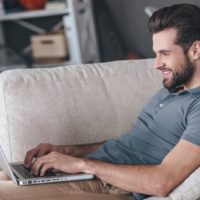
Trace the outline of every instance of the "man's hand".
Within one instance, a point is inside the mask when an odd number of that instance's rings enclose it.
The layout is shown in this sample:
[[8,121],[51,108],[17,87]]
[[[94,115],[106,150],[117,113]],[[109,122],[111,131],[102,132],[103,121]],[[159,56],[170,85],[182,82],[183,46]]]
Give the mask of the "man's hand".
[[55,145],[42,143],[40,144],[36,147],[32,149],[27,152],[25,158],[24,163],[26,167],[30,167],[34,160],[49,153],[54,152],[59,152],[64,154],[69,155],[76,157],[83,157],[89,153],[93,152],[103,144],[105,142],[101,142],[99,143],[90,144],[78,145]]
[[82,167],[81,167],[83,164],[84,163],[82,158],[78,158],[70,156],[57,152],[52,152],[47,155],[37,158],[32,167],[32,172],[34,175],[38,175],[43,176],[47,170],[48,171],[50,169],[57,170],[69,173],[76,173],[81,172]]
[[[160,164],[156,165],[133,165],[113,164],[95,160],[91,160],[78,157],[69,156],[59,152],[52,152],[46,155],[39,157],[37,157],[32,167],[33,174],[40,175],[44,175],[47,170],[52,169],[58,170],[70,173],[75,173],[82,172],[86,173],[93,174],[102,180],[110,184],[128,191],[132,192],[136,192],[159,196],[165,196],[173,189],[178,185],[190,174],[198,167],[200,166],[200,161],[199,157],[200,153],[200,149],[198,145],[195,145],[185,140],[180,140],[177,144],[169,153]],[[31,151],[32,158],[37,155],[45,154],[54,148],[50,145],[49,148],[45,149],[42,153],[36,148]]]
[[36,158],[37,158],[45,155],[53,151],[57,152],[61,152],[61,147],[57,145],[47,144],[39,144],[38,146],[32,149],[27,152],[25,158],[24,163],[26,167],[30,167],[35,157]]

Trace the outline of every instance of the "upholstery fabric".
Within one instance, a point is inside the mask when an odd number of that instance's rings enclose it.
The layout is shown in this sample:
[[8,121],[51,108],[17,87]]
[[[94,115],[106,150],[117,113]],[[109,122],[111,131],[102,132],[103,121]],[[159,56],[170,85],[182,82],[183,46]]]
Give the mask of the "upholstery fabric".
[[[25,152],[39,143],[70,144],[88,143],[102,141],[111,138],[115,138],[124,133],[129,131],[141,109],[148,100],[162,85],[161,76],[153,67],[154,59],[144,59],[146,60],[123,61],[95,64],[64,66],[46,69],[22,69],[7,71],[0,74],[0,143],[9,161],[18,161],[23,160]],[[175,189],[165,198],[153,197],[147,199],[149,200],[197,200],[200,196],[200,169],[197,169],[181,184]],[[3,187],[7,187],[4,183],[0,181]]]
[[24,159],[24,155],[26,151],[40,143],[68,144],[87,143],[95,142],[117,137],[130,129],[142,107],[154,92],[161,86],[160,75],[153,67],[153,59],[148,60],[128,61],[121,61],[108,63],[70,66],[45,69],[23,69],[7,71],[0,74],[0,127],[1,131],[0,138],[0,143],[9,161],[19,161]]
[[[144,200],[173,200],[169,197],[151,197],[146,199]],[[183,200],[183,199],[182,198],[182,200]]]
[[145,199],[148,200],[196,200],[200,198],[200,168],[198,168],[176,188],[167,196],[169,197],[162,197],[164,198],[156,197],[152,197]]
[[182,183],[168,195],[173,200],[198,200],[196,199],[200,198],[200,168],[198,168]]

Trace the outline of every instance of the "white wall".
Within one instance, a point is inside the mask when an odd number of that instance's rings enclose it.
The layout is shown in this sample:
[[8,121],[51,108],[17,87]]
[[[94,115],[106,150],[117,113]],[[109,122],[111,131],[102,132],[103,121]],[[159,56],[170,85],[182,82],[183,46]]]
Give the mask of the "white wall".
[[152,44],[151,40],[151,36],[148,30],[147,25],[148,21],[148,17],[144,12],[144,8],[149,5],[155,6],[155,7],[159,8],[177,3],[188,3],[195,4],[199,6],[200,6],[200,0],[106,0],[112,13],[119,30],[122,36],[124,42],[130,52],[134,52],[138,53],[144,57],[153,57],[153,54],[151,48]]

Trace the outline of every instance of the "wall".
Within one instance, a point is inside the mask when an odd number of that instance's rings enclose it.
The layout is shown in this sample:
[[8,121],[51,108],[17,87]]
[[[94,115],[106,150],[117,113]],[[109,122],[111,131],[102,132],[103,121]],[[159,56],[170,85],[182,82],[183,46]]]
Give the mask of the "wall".
[[148,31],[147,25],[148,21],[148,16],[145,14],[144,9],[146,6],[151,5],[156,7],[159,8],[177,3],[189,3],[194,4],[200,6],[200,1],[198,0],[169,0],[165,1],[161,0],[106,0],[107,3],[112,14],[118,29],[120,33],[124,43],[130,52],[134,52],[140,54],[141,56],[146,58],[153,57],[153,53],[151,47],[152,46],[151,35]]

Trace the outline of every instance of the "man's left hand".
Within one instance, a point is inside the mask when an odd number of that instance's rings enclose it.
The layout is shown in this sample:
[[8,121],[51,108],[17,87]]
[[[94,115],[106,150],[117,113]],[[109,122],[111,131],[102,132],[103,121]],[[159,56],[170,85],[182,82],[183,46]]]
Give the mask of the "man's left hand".
[[37,175],[44,176],[45,172],[51,169],[56,170],[57,170],[69,173],[76,173],[80,172],[83,159],[70,156],[57,152],[52,152],[47,155],[37,158],[32,166],[31,172],[35,175]]

